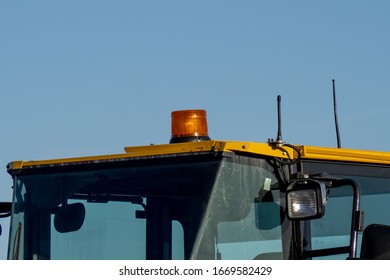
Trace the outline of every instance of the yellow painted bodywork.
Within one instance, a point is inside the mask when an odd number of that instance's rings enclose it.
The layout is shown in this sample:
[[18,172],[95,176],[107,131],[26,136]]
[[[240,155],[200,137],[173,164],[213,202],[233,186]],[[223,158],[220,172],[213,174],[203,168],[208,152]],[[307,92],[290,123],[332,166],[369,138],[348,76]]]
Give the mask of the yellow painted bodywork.
[[[125,153],[108,155],[59,159],[31,161],[17,161],[11,162],[8,166],[8,172],[30,168],[55,165],[55,166],[76,164],[83,163],[94,163],[120,160],[122,159],[142,157],[149,157],[178,154],[215,153],[227,152],[238,153],[246,153],[256,155],[284,158],[295,158],[297,155],[296,151],[288,147],[277,148],[273,145],[267,143],[245,142],[210,140],[210,141],[169,144],[129,147],[124,147]],[[312,159],[328,161],[357,162],[361,163],[390,164],[390,152],[366,151],[341,148],[329,148],[310,146],[297,146],[301,152],[302,159]]]
[[341,148],[329,148],[310,146],[299,146],[302,154],[302,158],[306,158],[313,159],[329,161],[357,162],[365,163],[382,164],[390,164],[390,152],[360,150]]

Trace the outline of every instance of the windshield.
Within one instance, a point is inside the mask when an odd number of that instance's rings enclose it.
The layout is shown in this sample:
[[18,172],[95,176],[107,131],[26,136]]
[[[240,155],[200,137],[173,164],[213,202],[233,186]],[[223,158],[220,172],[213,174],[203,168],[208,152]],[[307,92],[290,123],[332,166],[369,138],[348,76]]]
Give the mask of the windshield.
[[14,177],[14,203],[8,256],[12,259],[180,259],[189,258],[190,253],[205,205],[223,157],[198,155],[190,157],[141,160],[126,163],[106,164],[102,167],[93,165],[74,168],[67,172],[58,167],[55,173],[51,170],[34,174],[19,175]]
[[284,218],[284,195],[279,191],[280,183],[275,175],[274,170],[268,162],[263,159],[237,156],[233,159],[226,159],[222,164],[211,194],[210,201],[203,218],[202,223],[194,248],[192,256],[193,259],[277,259],[288,258],[288,249],[291,238],[288,232],[289,223]]
[[202,259],[252,259],[266,253],[273,258],[288,257],[288,250],[282,250],[289,243],[288,224],[284,218],[284,197],[279,190],[279,183],[271,166],[266,159],[235,155],[231,153],[216,155],[194,155],[133,160],[129,162],[112,163],[99,166],[74,167],[64,170],[60,167],[32,173],[14,176],[14,201],[8,258],[15,259]]

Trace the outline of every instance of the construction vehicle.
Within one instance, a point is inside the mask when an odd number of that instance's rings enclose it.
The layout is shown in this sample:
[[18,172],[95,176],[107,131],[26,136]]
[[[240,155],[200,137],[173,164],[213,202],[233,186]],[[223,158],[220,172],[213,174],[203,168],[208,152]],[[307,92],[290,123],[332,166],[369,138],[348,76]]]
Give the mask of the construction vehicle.
[[390,259],[390,153],[347,149],[294,145],[283,142],[278,128],[278,137],[265,143],[211,140],[208,133],[205,110],[172,111],[172,137],[169,144],[128,147],[121,154],[48,160],[11,162],[6,168],[13,179],[13,202],[1,204],[1,212],[6,216],[11,215],[8,252],[8,259],[117,259],[137,260],[148,259],[236,259]]

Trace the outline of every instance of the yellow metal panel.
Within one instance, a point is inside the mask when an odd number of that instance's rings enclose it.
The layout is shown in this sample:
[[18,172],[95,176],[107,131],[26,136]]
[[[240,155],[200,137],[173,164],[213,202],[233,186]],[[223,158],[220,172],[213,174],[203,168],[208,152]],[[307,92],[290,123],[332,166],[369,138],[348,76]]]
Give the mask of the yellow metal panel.
[[308,146],[299,146],[302,153],[302,157],[305,158],[324,160],[355,162],[371,163],[384,164],[390,164],[390,152],[370,151],[359,150],[340,148],[331,148]]
[[[297,156],[296,151],[288,147],[277,148],[267,143],[224,141],[210,140],[210,141],[155,145],[131,147],[124,147],[125,153],[119,154],[84,157],[31,161],[13,161],[8,167],[8,171],[14,170],[18,170],[29,167],[30,168],[41,166],[77,164],[80,163],[94,163],[108,161],[112,161],[130,158],[166,155],[191,153],[208,152],[213,153],[222,152],[245,153],[266,156],[284,158],[294,158]],[[356,162],[386,164],[390,164],[390,152],[365,151],[341,148],[329,148],[309,146],[299,146],[303,158],[333,161]]]
[[202,142],[191,142],[185,143],[169,144],[153,145],[145,146],[125,147],[124,149],[127,155],[132,157],[147,156],[158,155],[183,153],[200,152],[215,151],[217,145],[217,141],[204,141]]
[[237,152],[248,153],[267,156],[283,158],[292,158],[296,157],[296,152],[292,148],[286,147],[281,148],[277,148],[267,143],[245,142],[237,142],[228,141],[224,142],[220,142],[223,147],[223,150],[228,151]]
[[24,161],[15,161],[11,163],[6,167],[10,170],[11,169],[21,169],[23,166]]
[[121,154],[106,155],[85,157],[81,157],[57,159],[30,161],[14,161],[9,165],[8,170],[18,170],[23,168],[32,167],[56,165],[66,165],[74,163],[85,163],[89,162],[94,163],[102,161],[113,161],[128,158],[178,154],[190,153],[209,152],[213,153],[220,152],[238,152],[249,153],[268,156],[283,157],[288,157],[288,155],[292,155],[293,151],[288,148],[284,152],[278,149],[272,148],[269,144],[265,143],[242,142],[224,141],[212,141],[194,142],[156,145],[129,147],[124,147],[125,153]]
[[8,166],[8,171],[22,169],[22,168],[40,166],[61,165],[65,165],[75,163],[92,162],[96,162],[117,159],[129,157],[124,154],[118,154],[116,155],[95,156],[87,157],[80,157],[70,158],[56,159],[44,160],[22,161],[17,161],[11,162]]
[[243,142],[225,141],[216,141],[212,140],[210,141],[194,142],[173,144],[157,145],[134,147],[125,147],[125,152],[134,157],[141,156],[161,155],[168,154],[203,152],[242,152],[268,156],[283,157],[287,157],[287,154],[293,155],[292,149],[286,147],[285,150],[275,149],[266,143]]
[[8,171],[17,170],[29,167],[30,168],[41,166],[61,165],[65,165],[83,163],[94,163],[106,161],[114,161],[129,158],[148,156],[153,156],[174,154],[189,153],[214,151],[215,147],[215,141],[208,141],[204,142],[187,143],[175,144],[153,145],[148,146],[126,147],[125,150],[126,153],[118,154],[104,155],[85,157],[80,157],[56,159],[31,161],[17,161],[11,162],[8,166]]

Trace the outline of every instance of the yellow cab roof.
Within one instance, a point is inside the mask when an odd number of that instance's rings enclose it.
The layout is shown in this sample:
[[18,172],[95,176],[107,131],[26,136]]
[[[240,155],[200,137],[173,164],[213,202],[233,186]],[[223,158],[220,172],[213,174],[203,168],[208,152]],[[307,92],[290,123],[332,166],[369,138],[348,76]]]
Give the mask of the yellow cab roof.
[[[8,164],[7,168],[9,173],[22,170],[26,168],[32,168],[56,166],[63,166],[79,164],[119,161],[134,158],[143,158],[183,154],[214,153],[222,153],[227,152],[238,153],[246,153],[250,154],[284,158],[296,156],[296,152],[292,149],[284,146],[283,150],[267,143],[229,141],[211,140],[209,141],[180,143],[174,144],[164,144],[144,146],[124,147],[125,153],[106,155],[70,158],[32,161],[14,161]],[[390,152],[368,151],[340,148],[329,148],[303,145],[298,147],[301,152],[302,159],[309,159],[333,161],[354,162],[380,164],[390,164]]]

